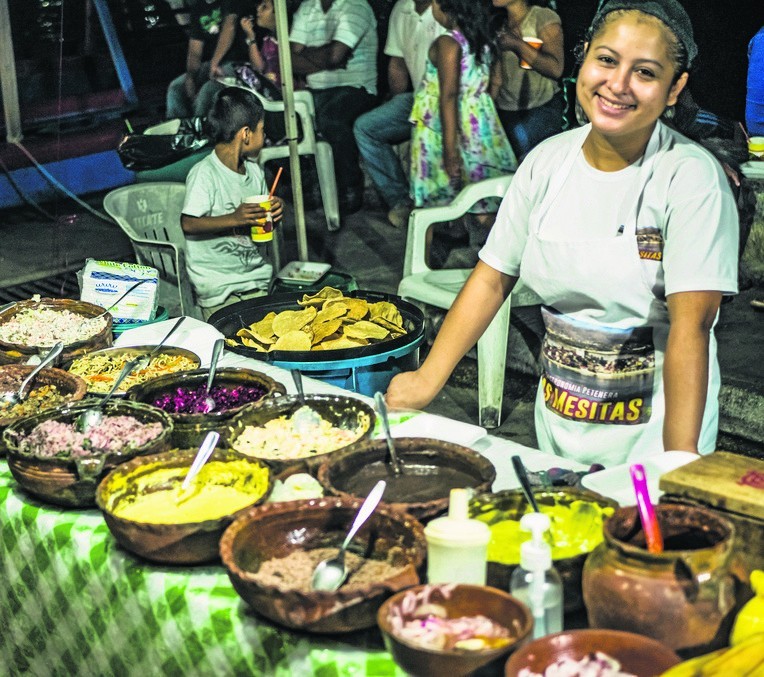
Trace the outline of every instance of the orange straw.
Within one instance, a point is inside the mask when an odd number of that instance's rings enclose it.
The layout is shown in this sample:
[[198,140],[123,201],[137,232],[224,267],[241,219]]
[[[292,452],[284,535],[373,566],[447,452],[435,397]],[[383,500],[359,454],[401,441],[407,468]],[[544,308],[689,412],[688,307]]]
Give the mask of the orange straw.
[[270,189],[269,195],[269,199],[273,197],[276,188],[283,170],[283,166],[278,168],[278,170]]

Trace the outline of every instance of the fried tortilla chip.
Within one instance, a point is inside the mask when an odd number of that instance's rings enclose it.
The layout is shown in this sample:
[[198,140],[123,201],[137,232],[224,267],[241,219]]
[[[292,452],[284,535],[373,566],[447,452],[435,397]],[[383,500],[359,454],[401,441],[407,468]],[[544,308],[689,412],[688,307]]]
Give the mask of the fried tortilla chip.
[[226,345],[233,347],[238,347],[243,344],[238,343],[235,339],[229,338],[224,338]]
[[342,323],[341,319],[337,318],[328,321],[316,324],[317,323],[312,324],[311,327],[313,331],[313,338],[312,342],[314,346],[330,336],[336,333]]
[[267,349],[255,340],[246,337],[242,337],[242,342],[244,346],[252,348],[259,352],[267,352]]
[[389,330],[379,325],[372,322],[361,320],[352,325],[346,325],[343,330],[345,336],[352,339],[384,339],[390,334]]
[[347,317],[357,320],[364,318],[368,313],[368,304],[367,300],[348,297],[344,297],[340,299],[329,299],[324,306],[325,309],[337,303],[340,303],[348,307]]
[[273,337],[274,333],[272,328],[273,322],[277,315],[275,312],[271,311],[259,321],[251,324],[249,328],[252,332],[261,336]]
[[304,310],[296,311],[287,310],[280,313],[273,319],[273,331],[276,336],[281,337],[292,331],[296,331],[307,325],[315,318],[317,311],[315,307],[306,307]]
[[377,318],[382,318],[399,327],[403,327],[403,319],[397,307],[392,303],[385,301],[381,301],[369,305],[369,319],[373,321]]
[[348,313],[348,306],[341,302],[333,302],[318,312],[314,321],[314,323],[323,323],[344,316]]
[[351,348],[355,348],[361,346],[368,345],[368,341],[361,339],[351,339],[345,336],[336,339],[323,341],[315,348],[325,350],[334,350]]
[[327,299],[338,298],[343,298],[343,293],[339,290],[328,286],[323,288],[314,295],[304,294],[302,299],[297,301],[298,305],[305,307],[312,306],[322,307]]
[[280,337],[274,344],[270,346],[269,350],[305,351],[310,350],[311,346],[311,337],[306,333],[298,329],[290,331]]
[[390,321],[382,317],[377,316],[370,321],[392,332],[396,332],[401,334],[405,334],[406,332],[402,325],[397,325]]

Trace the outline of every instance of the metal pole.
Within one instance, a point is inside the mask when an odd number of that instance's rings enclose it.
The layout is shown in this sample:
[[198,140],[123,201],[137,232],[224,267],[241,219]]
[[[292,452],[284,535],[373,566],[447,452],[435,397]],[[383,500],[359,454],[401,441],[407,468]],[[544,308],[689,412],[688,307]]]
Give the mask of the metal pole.
[[17,79],[8,5],[7,0],[0,0],[0,85],[2,93],[4,114],[6,129],[6,139],[8,143],[20,142],[23,138],[19,104]]
[[280,71],[284,104],[285,125],[290,154],[289,156],[297,238],[298,259],[302,261],[309,261],[302,185],[299,158],[297,125],[294,102],[294,87],[289,36],[286,0],[275,0],[276,30],[279,52]]

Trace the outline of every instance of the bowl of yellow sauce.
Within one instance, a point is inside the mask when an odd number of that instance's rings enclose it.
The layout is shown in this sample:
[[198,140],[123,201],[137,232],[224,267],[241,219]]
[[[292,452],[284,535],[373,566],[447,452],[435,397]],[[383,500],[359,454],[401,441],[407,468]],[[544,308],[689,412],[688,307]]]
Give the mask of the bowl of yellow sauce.
[[[546,538],[551,547],[553,564],[562,578],[565,612],[575,611],[583,607],[582,586],[583,565],[588,555],[603,539],[603,523],[619,505],[614,501],[589,490],[562,487],[533,490],[540,511],[550,516],[551,526]],[[520,528],[521,517],[532,510],[520,489],[479,495],[470,502],[470,516],[487,524],[492,532],[488,550],[487,584],[501,589],[508,590],[511,573],[520,564],[520,545],[532,536]]]
[[227,451],[216,451],[197,476],[189,492],[181,493],[181,486],[198,449],[177,450],[137,458],[114,469],[100,482],[96,495],[96,501],[111,532],[122,547],[148,560],[168,564],[194,564],[216,560],[219,555],[218,543],[224,530],[240,512],[264,502],[271,489],[271,472],[261,461],[246,459]]

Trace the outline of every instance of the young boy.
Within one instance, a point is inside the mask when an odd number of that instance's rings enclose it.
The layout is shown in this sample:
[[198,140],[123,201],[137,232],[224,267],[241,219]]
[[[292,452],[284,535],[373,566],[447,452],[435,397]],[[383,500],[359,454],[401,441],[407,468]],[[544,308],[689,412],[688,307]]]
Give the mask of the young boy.
[[[181,222],[187,241],[187,269],[205,319],[218,309],[242,299],[260,295],[266,290],[271,277],[272,266],[264,261],[250,235],[250,228],[267,214],[259,205],[243,203],[245,197],[268,193],[262,170],[254,160],[263,146],[264,138],[263,107],[251,92],[230,86],[219,93],[207,119],[208,132],[216,146],[210,154],[191,169],[186,181],[186,193]],[[271,213],[274,223],[282,218],[283,205],[280,198],[273,197]]]

